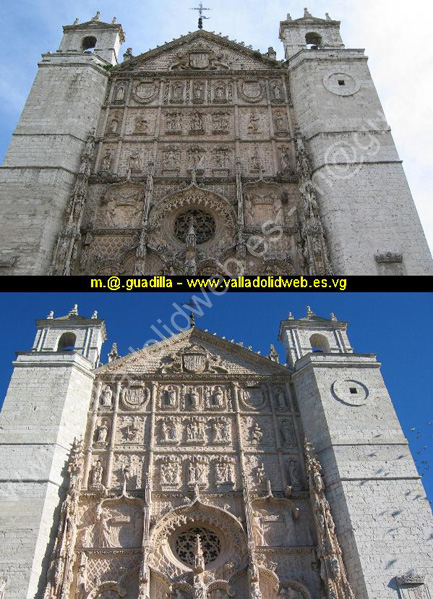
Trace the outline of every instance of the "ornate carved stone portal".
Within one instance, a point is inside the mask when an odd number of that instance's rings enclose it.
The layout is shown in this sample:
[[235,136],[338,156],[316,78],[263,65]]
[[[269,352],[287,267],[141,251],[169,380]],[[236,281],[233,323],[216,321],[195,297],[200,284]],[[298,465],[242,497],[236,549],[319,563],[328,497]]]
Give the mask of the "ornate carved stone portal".
[[[168,340],[122,358],[113,359],[95,371],[93,403],[90,409],[85,442],[77,441],[71,451],[69,465],[70,486],[61,510],[60,521],[49,569],[44,599],[130,598],[141,599],[176,597],[215,599],[223,597],[274,599],[289,597],[300,599],[353,597],[346,575],[340,547],[324,489],[320,466],[309,443],[302,452],[302,430],[288,370],[276,361],[274,354],[267,358],[194,328]],[[316,555],[321,568],[315,565]]]
[[110,73],[106,101],[102,108],[95,138],[90,138],[53,258],[51,274],[206,274],[331,274],[331,268],[318,199],[311,188],[311,168],[307,149],[301,139],[293,134],[297,129],[289,92],[289,72],[272,54],[264,55],[212,33],[199,31],[140,56],[128,59]]

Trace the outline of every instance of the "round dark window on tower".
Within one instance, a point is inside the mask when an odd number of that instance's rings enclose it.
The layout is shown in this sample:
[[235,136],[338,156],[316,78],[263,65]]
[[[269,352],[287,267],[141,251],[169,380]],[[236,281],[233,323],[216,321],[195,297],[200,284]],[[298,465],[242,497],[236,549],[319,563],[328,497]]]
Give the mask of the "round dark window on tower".
[[92,51],[96,46],[97,41],[96,37],[92,36],[88,36],[83,39],[82,43],[82,47],[83,51]]
[[174,223],[174,233],[177,239],[184,244],[192,223],[196,236],[196,241],[197,245],[203,244],[212,239],[215,233],[216,225],[213,216],[207,212],[199,209],[188,209],[177,216]]
[[206,565],[216,560],[221,552],[221,543],[219,537],[213,532],[203,527],[195,527],[181,533],[177,538],[175,542],[175,551],[178,558],[186,565],[191,567],[194,563],[194,550],[196,543],[197,535],[200,538],[204,561]]

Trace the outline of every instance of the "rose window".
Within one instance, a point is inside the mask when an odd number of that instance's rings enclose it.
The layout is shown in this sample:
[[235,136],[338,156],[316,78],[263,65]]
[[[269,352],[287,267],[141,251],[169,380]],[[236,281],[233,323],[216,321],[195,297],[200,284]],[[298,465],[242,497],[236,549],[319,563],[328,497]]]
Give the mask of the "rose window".
[[179,535],[175,542],[175,550],[178,557],[183,563],[189,566],[193,566],[194,562],[194,550],[196,543],[197,534],[200,537],[204,560],[206,565],[216,560],[220,554],[221,548],[220,540],[216,534],[204,528],[195,527],[184,532]]
[[196,242],[198,245],[207,242],[214,236],[216,227],[214,218],[207,212],[197,209],[190,209],[181,213],[176,219],[174,225],[174,235],[184,244],[192,221],[196,235]]

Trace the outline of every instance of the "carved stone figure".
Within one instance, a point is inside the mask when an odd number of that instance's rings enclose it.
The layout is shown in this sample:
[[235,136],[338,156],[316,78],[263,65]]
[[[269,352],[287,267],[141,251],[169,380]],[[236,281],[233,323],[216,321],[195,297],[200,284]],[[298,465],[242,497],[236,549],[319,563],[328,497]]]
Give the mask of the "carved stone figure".
[[250,115],[247,129],[249,134],[257,134],[259,131],[260,117],[254,112],[253,111]]
[[283,91],[280,83],[276,81],[275,81],[271,83],[271,95],[272,101],[276,102],[278,103],[283,101],[284,99]]
[[288,467],[288,471],[290,482],[293,488],[294,487],[301,487],[302,483],[300,477],[299,465],[297,460],[295,459],[289,459],[287,462]]
[[188,485],[199,484],[205,484],[206,480],[205,478],[206,472],[206,466],[205,462],[198,459],[189,461],[188,470]]
[[277,405],[278,409],[279,409],[283,410],[287,408],[285,393],[284,393],[283,389],[279,389],[277,392],[276,397]]
[[265,546],[266,544],[264,536],[262,521],[262,516],[259,512],[255,511],[253,514],[253,527],[256,545],[261,546]]
[[132,172],[138,173],[142,171],[140,154],[137,150],[130,155],[128,165],[131,172]]
[[223,430],[224,426],[222,422],[216,421],[214,422],[213,422],[211,427],[212,429],[213,437],[213,441],[216,442],[220,442],[224,440],[223,435]]
[[187,436],[187,441],[193,441],[200,442],[204,441],[204,427],[202,421],[195,420],[191,420],[187,425],[187,430],[186,428]]
[[174,133],[178,133],[181,131],[182,123],[182,112],[171,112],[166,114],[166,125],[168,134]]
[[112,159],[112,154],[111,150],[107,149],[104,156],[103,157],[101,163],[101,170],[104,171],[110,171]]
[[103,387],[101,395],[101,406],[104,407],[112,407],[112,396],[113,394],[111,388],[107,385]]
[[191,119],[191,128],[190,126],[191,131],[195,133],[200,132],[204,132],[204,115],[197,111],[193,113],[192,112]]
[[91,486],[96,487],[97,487],[102,485],[103,469],[102,464],[100,460],[97,460],[94,464],[92,469],[91,478]]
[[145,134],[147,133],[149,128],[149,124],[147,120],[143,117],[138,115],[135,119],[135,132],[143,133]]
[[290,425],[289,421],[285,419],[281,423],[280,428],[280,432],[282,440],[284,446],[290,446],[294,444],[293,433],[292,428]]
[[111,534],[112,534],[110,522],[111,520],[111,515],[108,509],[104,508],[99,505],[96,512],[96,520],[93,531],[94,545],[97,547],[105,548],[112,547],[112,541]]
[[108,127],[108,134],[114,135],[117,134],[119,125],[119,120],[118,115],[119,114],[115,113],[109,122]]
[[220,408],[224,407],[224,396],[221,386],[220,388],[219,386],[214,389],[211,400],[211,406],[213,407]]
[[175,102],[181,102],[183,99],[183,90],[184,88],[182,83],[180,82],[175,82],[173,83],[172,92],[172,101]]
[[107,440],[108,432],[108,427],[106,422],[102,421],[101,425],[96,429],[96,443],[103,444],[105,444]]
[[172,461],[164,461],[161,465],[161,483],[167,485],[179,485],[179,463]]
[[219,134],[224,133],[228,133],[229,129],[229,113],[227,112],[220,111],[212,114],[212,128],[213,132]]
[[296,158],[297,168],[298,172],[303,179],[309,179],[311,175],[311,169],[309,160],[303,139],[299,136],[296,140]]
[[274,119],[276,132],[279,133],[286,133],[287,131],[287,123],[286,118],[283,112],[280,111],[275,113],[275,117]]
[[216,463],[216,483],[219,485],[234,484],[233,477],[233,465],[230,461],[226,460],[222,460]]
[[193,410],[198,410],[200,407],[200,398],[199,394],[197,390],[193,388],[192,387],[189,393],[189,401],[190,409]]
[[165,406],[170,407],[176,407],[177,399],[176,391],[175,390],[173,386],[169,386],[165,392]]
[[114,98],[116,102],[123,102],[125,98],[126,90],[126,86],[124,82],[120,82],[117,86],[115,92],[115,96]]
[[260,443],[263,437],[263,433],[260,428],[257,422],[256,423],[255,421],[250,430],[250,442],[253,443]]

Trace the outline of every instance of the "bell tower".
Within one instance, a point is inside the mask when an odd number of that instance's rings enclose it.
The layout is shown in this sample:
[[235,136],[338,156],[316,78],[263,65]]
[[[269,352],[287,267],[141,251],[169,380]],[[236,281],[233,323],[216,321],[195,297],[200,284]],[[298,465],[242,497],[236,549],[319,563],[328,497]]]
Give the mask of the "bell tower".
[[94,134],[106,92],[109,68],[116,65],[119,48],[125,38],[121,24],[101,22],[98,12],[91,21],[81,24],[76,22],[63,28],[64,34],[59,50],[42,54],[37,75],[12,138],[4,163],[0,168],[0,201],[1,205],[0,226],[3,232],[0,244],[0,275],[30,274],[35,275],[48,274],[57,235],[61,229],[77,173],[83,169],[88,178],[94,150]]
[[420,479],[382,377],[376,355],[356,353],[351,347],[347,334],[347,323],[339,321],[333,314],[329,320],[316,316],[309,307],[305,318],[295,319],[292,314],[280,325],[280,339],[286,348],[288,365],[293,369],[292,382],[302,420],[305,436],[315,448],[323,469],[327,493],[351,586],[357,599],[395,599],[400,584],[408,573],[417,580],[419,596],[429,596],[423,585],[431,584],[433,575],[431,526],[414,526],[415,522],[432,523],[431,511]]
[[0,530],[7,531],[0,544],[0,570],[8,580],[8,596],[12,599],[41,599],[46,581],[46,570],[59,516],[59,508],[68,484],[65,478],[65,467],[74,438],[84,436],[94,377],[93,370],[99,363],[100,350],[106,336],[104,323],[95,312],[91,318],[80,317],[75,306],[68,315],[56,319],[51,312],[46,319],[37,321],[37,335],[31,351],[17,353],[12,377],[0,416]]
[[303,18],[292,19],[290,15],[280,25],[280,38],[283,42],[290,83],[290,92],[296,121],[312,166],[312,178],[324,227],[327,233],[331,261],[334,274],[345,275],[380,275],[433,274],[433,262],[395,145],[369,70],[364,50],[346,48],[340,34],[340,22],[332,19],[327,13],[325,19],[315,17],[305,8]]

